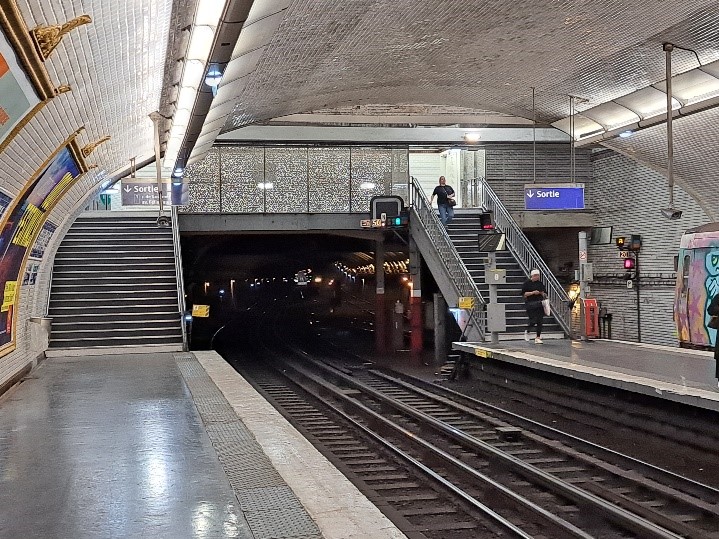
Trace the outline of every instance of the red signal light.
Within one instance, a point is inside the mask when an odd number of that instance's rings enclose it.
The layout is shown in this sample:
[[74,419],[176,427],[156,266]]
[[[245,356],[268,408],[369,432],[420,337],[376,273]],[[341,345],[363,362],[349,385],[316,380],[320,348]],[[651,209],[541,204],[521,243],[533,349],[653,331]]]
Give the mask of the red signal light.
[[635,260],[632,258],[626,258],[628,259],[624,259],[624,269],[628,269],[628,270],[636,268],[635,267]]

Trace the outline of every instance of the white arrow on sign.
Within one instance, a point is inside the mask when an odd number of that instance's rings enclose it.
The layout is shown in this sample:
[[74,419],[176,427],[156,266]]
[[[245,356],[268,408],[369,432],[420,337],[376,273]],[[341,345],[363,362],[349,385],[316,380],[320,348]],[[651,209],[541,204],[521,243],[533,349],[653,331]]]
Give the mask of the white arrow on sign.
[[535,193],[531,190],[529,190],[527,195],[529,198],[533,198],[534,194]]
[[128,186],[125,186],[124,189],[125,192],[128,193],[132,191],[132,188]]

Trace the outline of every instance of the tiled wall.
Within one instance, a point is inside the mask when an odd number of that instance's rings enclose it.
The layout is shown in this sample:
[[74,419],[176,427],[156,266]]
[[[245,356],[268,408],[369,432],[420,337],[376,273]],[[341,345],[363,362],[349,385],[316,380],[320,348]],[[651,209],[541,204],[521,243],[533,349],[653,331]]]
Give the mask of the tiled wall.
[[[641,283],[639,304],[642,342],[670,345],[677,345],[676,333],[673,320],[674,258],[677,254],[681,235],[685,230],[708,222],[708,217],[695,201],[680,188],[674,187],[675,206],[684,211],[681,219],[672,222],[660,215],[660,209],[667,207],[668,197],[667,181],[665,177],[610,150],[596,153],[593,159],[594,182],[596,193],[595,202],[597,226],[613,226],[613,238],[639,233],[642,237],[640,256]],[[622,276],[625,272],[616,246],[612,245],[590,246],[588,259],[593,265],[595,280],[591,285],[592,294],[613,314],[613,339],[637,340],[637,289],[628,289]]]

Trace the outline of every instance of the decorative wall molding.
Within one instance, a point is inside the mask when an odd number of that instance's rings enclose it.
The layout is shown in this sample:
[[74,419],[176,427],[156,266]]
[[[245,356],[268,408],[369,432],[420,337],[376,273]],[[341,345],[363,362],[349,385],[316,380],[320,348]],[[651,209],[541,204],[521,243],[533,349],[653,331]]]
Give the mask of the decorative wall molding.
[[105,142],[110,140],[112,138],[108,135],[106,135],[94,142],[88,144],[82,147],[81,152],[84,157],[88,157],[96,148],[96,147]]
[[88,15],[80,15],[61,25],[42,25],[35,28],[30,31],[35,45],[43,60],[46,60],[61,41],[65,35],[80,26],[91,23],[93,19]]

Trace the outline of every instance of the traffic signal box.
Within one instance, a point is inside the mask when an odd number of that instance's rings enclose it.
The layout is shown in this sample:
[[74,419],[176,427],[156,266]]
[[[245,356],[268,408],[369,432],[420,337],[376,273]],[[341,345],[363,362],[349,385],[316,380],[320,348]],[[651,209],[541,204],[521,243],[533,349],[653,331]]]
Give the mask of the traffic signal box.
[[390,228],[406,228],[409,224],[409,209],[402,209],[399,215],[391,218],[388,218],[386,222],[386,226]]
[[480,225],[483,230],[494,230],[495,228],[493,216],[494,215],[490,212],[486,213],[482,213],[480,216]]
[[406,228],[409,223],[409,209],[405,208],[402,197],[391,195],[385,196],[376,196],[371,198],[370,205],[370,213],[372,223],[381,223],[380,227],[393,228]]

